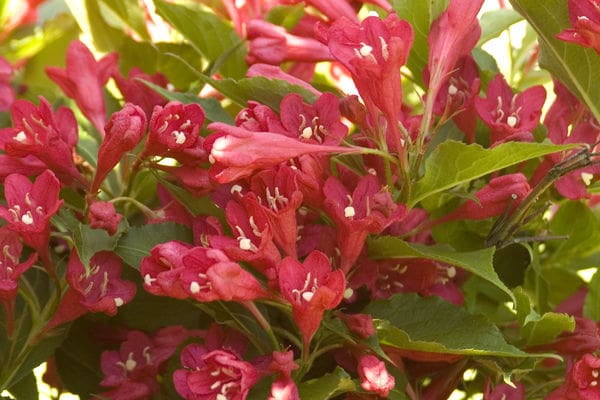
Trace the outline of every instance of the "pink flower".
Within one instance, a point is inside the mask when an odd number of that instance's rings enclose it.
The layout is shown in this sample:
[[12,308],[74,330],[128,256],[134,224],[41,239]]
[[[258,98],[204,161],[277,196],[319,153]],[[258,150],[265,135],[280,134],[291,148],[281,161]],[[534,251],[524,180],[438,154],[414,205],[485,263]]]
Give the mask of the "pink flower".
[[203,139],[198,135],[206,117],[201,105],[194,103],[188,104],[172,101],[163,106],[155,106],[149,124],[149,132],[143,156],[152,155],[164,156],[174,158],[184,164],[194,164],[205,161],[206,154],[203,148]]
[[544,103],[546,95],[545,90],[542,86],[533,86],[520,93],[515,95],[509,85],[501,74],[497,74],[495,78],[488,84],[487,99],[475,98],[475,107],[479,116],[490,129],[490,146],[512,140],[523,141],[530,141],[534,139],[532,133],[539,123],[541,114],[541,109]]
[[336,177],[330,176],[325,183],[323,190],[325,197],[325,209],[334,220],[338,230],[338,244],[341,254],[341,267],[344,271],[348,272],[360,254],[368,234],[380,233],[393,222],[402,219],[406,213],[406,207],[402,205],[398,206],[394,203],[388,190],[379,183],[376,177],[369,174],[361,178],[355,189],[351,193]]
[[102,201],[95,201],[89,205],[88,216],[90,227],[96,229],[104,229],[111,235],[115,234],[122,219],[122,215],[117,213],[113,203]]
[[568,0],[569,18],[572,28],[566,29],[556,36],[559,39],[586,47],[593,48],[596,52],[600,54],[600,10],[597,1],[593,0]]
[[299,156],[307,154],[332,153],[350,153],[356,151],[345,147],[320,145],[308,143],[273,132],[256,132],[216,122],[211,124],[207,127],[213,131],[212,141],[207,141],[207,145],[211,143],[209,160],[214,164],[209,171],[219,183],[228,183],[250,175],[257,170],[266,169]]
[[133,150],[140,141],[145,133],[147,125],[146,116],[143,110],[139,107],[130,103],[126,103],[120,111],[113,113],[105,127],[105,135],[98,151],[98,161],[91,192],[92,193],[96,192],[105,178],[127,152]]
[[261,76],[270,79],[277,79],[286,81],[291,84],[299,86],[313,93],[318,96],[322,93],[305,81],[287,73],[282,70],[281,67],[268,64],[258,63],[253,63],[248,69],[246,73],[246,77],[252,77]]
[[[75,181],[83,185],[87,185],[74,164],[73,155],[78,138],[78,126],[73,112],[66,107],[60,107],[55,113],[46,99],[41,96],[39,108],[27,100],[18,100],[11,106],[11,115],[13,122],[13,127],[0,130],[0,145],[9,156],[25,158],[33,156],[42,162],[58,176],[61,181],[70,184]],[[53,151],[48,151],[49,147]]]
[[155,246],[151,251],[150,256],[144,257],[141,262],[140,267],[140,272],[143,278],[144,284],[144,289],[150,293],[160,296],[166,296],[178,299],[183,299],[189,297],[188,292],[184,289],[183,284],[180,278],[184,269],[183,258],[192,247],[185,243],[174,241],[170,241]]
[[525,400],[525,387],[521,382],[517,382],[514,387],[505,383],[497,384],[492,391],[484,393],[483,400]]
[[573,381],[577,387],[579,395],[582,400],[595,400],[600,398],[600,388],[599,384],[600,368],[600,359],[594,355],[590,354],[585,354],[580,360],[575,363],[572,373]]
[[25,176],[17,174],[11,174],[4,180],[4,196],[7,202],[7,207],[0,205],[0,217],[8,222],[8,228],[19,233],[22,237],[25,243],[37,251],[46,254],[50,233],[50,219],[59,209],[64,201],[59,199],[60,183],[54,174],[47,169],[32,182]]
[[402,107],[402,92],[400,68],[407,60],[414,36],[412,28],[406,21],[400,20],[395,13],[391,13],[383,20],[378,17],[370,16],[364,19],[360,24],[343,17],[335,21],[328,30],[322,32],[323,39],[327,44],[332,55],[346,67],[350,72],[357,88],[366,105],[372,120],[377,121],[379,109],[385,116],[391,129],[396,133],[396,150],[400,153],[401,147],[399,133],[396,126]]
[[575,356],[579,357],[586,353],[593,353],[600,350],[600,333],[596,322],[584,317],[574,317],[576,323],[574,331],[567,331],[562,333],[558,336],[550,343],[529,347],[528,350],[533,351],[553,351],[563,355]]
[[259,379],[256,369],[249,363],[243,360],[236,354],[230,351],[221,349],[210,351],[205,347],[195,344],[187,345],[182,351],[180,357],[183,368],[176,370],[173,375],[173,382],[178,393],[186,400],[232,398],[230,399],[245,400],[249,391]]
[[122,76],[118,69],[115,68],[112,75],[125,101],[139,106],[145,113],[148,119],[150,118],[155,105],[162,106],[167,102],[164,97],[139,80],[144,80],[159,86],[166,88],[168,84],[168,80],[163,74],[159,73],[149,75],[145,73],[137,67],[132,67],[126,79]]
[[181,276],[183,286],[190,296],[201,302],[207,302],[219,300],[226,301],[248,301],[267,296],[266,292],[253,275],[245,270],[238,264],[232,261],[220,250],[201,247],[196,247],[186,253],[183,259],[184,269]]
[[67,50],[66,68],[47,67],[46,72],[50,78],[56,82],[68,98],[73,98],[79,108],[102,136],[104,135],[104,127],[106,119],[106,113],[103,93],[103,89],[117,63],[117,53],[110,53],[97,62],[88,48],[82,42],[75,40],[69,46]]
[[431,76],[430,91],[431,96],[437,96],[441,85],[448,77],[461,57],[468,56],[480,37],[481,31],[477,16],[484,0],[451,0],[446,10],[432,23],[428,37],[429,50],[428,69]]
[[[358,22],[357,12],[353,7],[348,0],[306,0],[307,5],[312,6],[328,17],[329,20],[334,21],[342,17],[344,17],[350,20]],[[285,2],[295,4],[301,2],[301,0],[288,0]],[[388,6],[388,12],[389,10],[389,4]]]
[[8,110],[15,100],[16,95],[14,90],[10,82],[12,78],[13,72],[13,68],[9,63],[4,57],[0,56],[0,111],[4,111]]
[[339,313],[338,315],[342,321],[346,324],[349,330],[354,333],[359,337],[363,339],[367,339],[376,333],[373,323],[372,317],[367,314],[349,314]]
[[21,274],[31,267],[37,258],[37,254],[33,253],[23,262],[20,261],[22,252],[22,245],[18,234],[4,226],[0,227],[0,301],[5,302],[14,300],[16,298],[18,289],[18,281]]
[[332,271],[331,263],[326,255],[318,251],[312,251],[302,263],[291,257],[284,258],[279,267],[279,286],[282,294],[287,301],[291,303],[293,318],[302,334],[304,345],[306,349],[320,324],[324,311],[335,308],[342,300],[345,288],[345,277],[343,272],[339,269]]
[[478,220],[500,215],[504,212],[512,212],[523,200],[526,196],[530,193],[531,189],[526,177],[520,173],[516,173],[499,176],[491,179],[488,184],[474,194],[478,201],[469,199],[456,209],[446,216],[441,218],[444,222],[459,219],[471,219]]
[[290,94],[285,96],[282,100],[280,106],[281,123],[286,130],[291,136],[303,142],[314,144],[337,145],[344,139],[348,132],[348,128],[341,122],[341,114],[339,108],[339,101],[337,97],[330,93],[324,93],[311,105],[304,103],[300,95],[296,94]]
[[247,25],[247,37],[249,41],[249,51],[247,57],[248,64],[262,63],[278,65],[285,61],[317,62],[322,61],[331,60],[332,58],[327,47],[315,39],[294,35],[287,32],[284,28],[261,19],[251,19]]
[[370,392],[374,392],[383,397],[386,397],[395,385],[395,380],[393,376],[389,374],[385,366],[384,362],[380,360],[376,357],[371,355],[366,355],[361,357],[357,368],[361,381],[362,388]]
[[101,312],[113,317],[117,313],[117,309],[132,300],[137,289],[133,282],[122,280],[121,275],[122,263],[119,257],[112,252],[102,251],[95,254],[90,260],[90,265],[87,271],[74,249],[71,254],[67,268],[67,280],[70,286],[65,294],[57,311],[51,321],[47,324],[46,330],[75,319],[89,312]]

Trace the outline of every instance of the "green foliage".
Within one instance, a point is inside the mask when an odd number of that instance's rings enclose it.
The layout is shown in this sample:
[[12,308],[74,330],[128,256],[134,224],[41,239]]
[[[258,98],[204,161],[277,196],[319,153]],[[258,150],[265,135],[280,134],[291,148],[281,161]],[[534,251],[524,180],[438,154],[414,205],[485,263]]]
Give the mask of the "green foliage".
[[300,398],[305,399],[325,400],[330,399],[338,395],[355,390],[356,386],[348,374],[348,373],[338,366],[334,371],[317,378],[301,383],[298,387]]
[[470,314],[462,308],[447,302],[437,297],[423,298],[415,294],[398,294],[387,299],[373,302],[364,310],[375,318],[377,333],[381,344],[408,350],[445,354],[482,356],[487,355],[510,357],[529,357],[530,355],[507,343],[504,337],[497,327],[483,316]]

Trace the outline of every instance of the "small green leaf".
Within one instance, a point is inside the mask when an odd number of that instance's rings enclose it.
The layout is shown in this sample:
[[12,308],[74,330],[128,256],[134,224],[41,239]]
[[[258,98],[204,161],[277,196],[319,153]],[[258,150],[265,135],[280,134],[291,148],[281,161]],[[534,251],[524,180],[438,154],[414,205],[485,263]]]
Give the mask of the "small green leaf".
[[127,233],[121,236],[114,250],[123,260],[123,261],[138,270],[142,258],[150,255],[150,251],[155,245],[173,240],[177,240],[189,243],[192,243],[192,237],[191,230],[185,226],[170,222],[155,224],[148,224],[138,227],[130,228]]
[[146,23],[144,11],[137,0],[101,0],[115,15],[119,20],[120,23],[131,29],[144,40],[149,40],[150,37],[146,28]]
[[218,121],[230,124],[234,124],[234,118],[224,110],[220,103],[215,98],[200,98],[195,94],[191,93],[173,92],[147,81],[142,81],[142,82],[157,92],[168,100],[177,101],[185,104],[194,103],[200,104],[205,111],[207,119],[214,122]]
[[93,43],[95,48],[100,51],[107,52],[111,51],[118,47],[125,36],[123,32],[109,25],[104,19],[100,10],[100,2],[93,0],[65,0],[65,1],[81,30],[86,34],[93,38]]
[[412,293],[395,295],[385,300],[374,301],[363,311],[374,316],[378,336],[381,344],[408,350],[436,353],[464,355],[478,355],[516,357],[529,357],[530,355],[507,343],[502,334],[495,325],[482,315],[474,315],[469,313],[464,309],[435,296],[424,298]]
[[274,24],[285,27],[287,30],[291,30],[299,21],[303,17],[305,13],[305,7],[306,5],[302,2],[294,5],[279,5],[274,7],[270,9],[265,17],[265,20]]
[[303,382],[298,385],[299,394],[301,399],[320,400],[326,400],[338,395],[355,390],[356,386],[348,374],[342,368],[338,367],[331,373],[325,374],[318,378]]
[[513,294],[498,277],[493,268],[493,262],[494,248],[492,247],[480,250],[465,252],[457,252],[449,246],[443,244],[428,246],[416,243],[409,243],[395,237],[389,236],[385,236],[369,240],[368,245],[369,253],[370,257],[378,259],[391,258],[423,258],[435,260],[460,267],[480,277],[493,284],[507,294],[510,298],[514,300]]
[[600,92],[597,88],[597,83],[600,79],[600,59],[593,49],[585,48],[576,44],[564,42],[555,37],[563,30],[570,27],[569,16],[567,2],[563,0],[511,0],[514,9],[524,16],[537,32],[540,45],[540,66],[548,70],[555,77],[567,86],[583,103],[587,105],[596,118],[600,120]]
[[209,84],[221,93],[242,107],[246,107],[249,100],[253,100],[265,105],[278,112],[281,100],[288,94],[293,93],[297,93],[301,95],[306,102],[311,104],[317,99],[317,95],[310,91],[300,86],[291,84],[287,81],[276,79],[270,79],[260,76],[248,78],[244,78],[239,80],[229,79],[216,80],[202,75],[200,79]]
[[219,70],[223,76],[237,78],[244,76],[246,70],[245,53],[245,46],[240,46],[241,40],[233,29],[212,13],[198,10],[193,10],[184,6],[170,3],[163,0],[154,0],[157,13],[179,31],[209,63],[215,62],[222,54],[235,49],[224,62]]
[[549,312],[540,315],[533,309],[528,295],[520,287],[515,290],[517,316],[521,325],[521,335],[526,346],[532,346],[544,344],[551,342],[556,336],[565,331],[573,331],[575,324],[574,318],[568,314]]
[[31,372],[7,390],[17,399],[22,400],[38,400],[39,396],[35,375]]
[[585,299],[583,311],[584,316],[594,321],[600,321],[600,272],[597,271],[593,276],[587,287],[588,287],[588,293]]
[[419,86],[424,87],[422,72],[425,68],[427,64],[429,50],[427,41],[430,25],[430,10],[433,3],[429,0],[391,0],[390,4],[400,18],[409,21],[414,30],[414,38],[413,45],[406,64],[407,68],[412,72],[412,78]]
[[522,20],[523,18],[520,14],[512,9],[505,8],[488,11],[483,14],[480,19],[480,23],[482,30],[482,32],[479,40],[477,46],[480,46],[490,40],[500,35],[504,31],[514,24]]
[[424,176],[415,184],[408,205],[412,207],[426,197],[493,172],[528,160],[575,147],[574,145],[565,145],[561,146],[545,143],[534,143],[512,142],[505,143],[490,149],[484,148],[477,144],[467,144],[454,141],[446,141],[436,148],[426,162]]

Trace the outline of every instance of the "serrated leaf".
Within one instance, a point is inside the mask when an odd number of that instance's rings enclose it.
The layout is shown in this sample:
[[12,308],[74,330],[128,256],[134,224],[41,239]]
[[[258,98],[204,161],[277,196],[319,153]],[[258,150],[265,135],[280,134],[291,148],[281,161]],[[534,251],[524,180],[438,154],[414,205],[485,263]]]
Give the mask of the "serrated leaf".
[[195,94],[191,93],[173,92],[147,81],[142,81],[142,82],[169,100],[178,101],[185,104],[194,103],[200,104],[205,111],[207,119],[213,122],[219,121],[229,124],[234,124],[234,118],[224,110],[220,103],[215,98],[200,98]]
[[597,271],[593,276],[587,287],[588,287],[588,293],[586,296],[583,309],[583,313],[585,317],[589,318],[594,321],[600,321],[600,273]]
[[234,30],[215,15],[205,11],[193,10],[184,6],[170,3],[162,0],[154,0],[157,13],[179,31],[192,45],[202,55],[211,63],[215,61],[225,53],[232,51],[219,69],[222,75],[227,77],[240,78],[244,75],[247,68],[245,61],[245,48],[240,46],[241,40]]
[[173,240],[177,240],[190,243],[192,242],[192,235],[191,231],[188,227],[172,222],[155,224],[148,224],[138,227],[130,228],[127,233],[121,236],[114,250],[123,260],[126,263],[132,267],[138,269],[142,259],[150,254],[150,251],[155,245]]
[[522,20],[523,18],[519,13],[512,9],[506,8],[487,11],[481,16],[480,21],[482,32],[479,40],[476,46],[480,46],[490,40],[500,35],[504,31],[514,24]]
[[572,145],[556,145],[545,143],[534,143],[510,142],[502,144],[491,149],[487,149],[477,144],[467,144],[454,141],[446,141],[438,146],[427,160],[425,166],[425,174],[414,186],[408,204],[411,208],[426,197],[507,167],[535,158],[576,147]]
[[287,81],[276,79],[269,79],[261,76],[241,79],[237,80],[229,79],[216,80],[203,75],[200,79],[209,84],[221,93],[242,107],[246,107],[249,100],[253,100],[265,105],[278,112],[281,100],[288,94],[293,93],[299,93],[305,101],[311,104],[317,99],[317,95],[310,91],[300,86],[291,84]]
[[394,295],[388,299],[376,301],[367,306],[364,312],[371,314],[375,320],[376,329],[381,344],[408,350],[436,353],[464,355],[476,355],[518,357],[529,357],[530,355],[507,343],[500,330],[484,316],[470,314],[464,309],[435,296],[424,298],[412,293]]
[[596,118],[600,120],[600,93],[597,89],[597,83],[600,79],[600,58],[593,49],[585,48],[575,44],[564,42],[554,37],[563,30],[570,27],[567,2],[563,0],[510,0],[513,6],[531,25],[537,32],[540,45],[540,66],[548,70],[556,78],[565,84],[582,102],[587,105]]
[[476,275],[491,283],[503,291],[514,301],[512,291],[505,286],[496,273],[493,267],[493,257],[495,249],[492,247],[480,250],[465,252],[458,252],[449,246],[441,244],[429,246],[416,243],[408,243],[396,237],[388,236],[384,236],[368,240],[369,256],[376,259],[395,258],[424,258],[438,261],[459,267]]
[[301,399],[322,400],[326,400],[338,395],[355,390],[356,386],[346,371],[339,367],[338,367],[331,373],[325,374],[321,377],[298,384],[298,388]]
[[526,346],[532,346],[539,345],[551,342],[556,336],[565,331],[572,331],[575,327],[575,321],[570,315],[562,313],[547,312],[542,315],[538,314],[533,308],[530,302],[528,295],[519,287],[515,291],[517,314],[521,328],[521,335]]

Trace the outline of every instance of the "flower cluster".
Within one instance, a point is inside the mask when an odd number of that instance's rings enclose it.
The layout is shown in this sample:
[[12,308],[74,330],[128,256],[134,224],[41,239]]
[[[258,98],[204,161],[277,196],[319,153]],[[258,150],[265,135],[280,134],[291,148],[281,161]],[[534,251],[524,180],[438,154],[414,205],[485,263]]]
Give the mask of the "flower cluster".
[[[85,13],[107,19],[100,34],[91,26],[87,42],[74,38],[67,45],[64,66],[45,65],[39,72],[49,90],[34,94],[35,86],[21,86],[44,53],[8,60],[0,57],[0,220],[0,330],[0,389],[20,390],[21,369],[39,362],[54,348],[55,383],[84,397],[128,400],[162,398],[205,399],[376,399],[381,398],[444,399],[458,389],[490,399],[599,399],[600,312],[597,274],[588,286],[575,272],[595,265],[599,256],[600,223],[596,215],[600,100],[575,68],[566,77],[553,70],[554,97],[534,81],[538,50],[521,56],[520,75],[501,73],[479,46],[485,40],[479,17],[484,0],[431,2],[424,6],[377,0],[208,2],[200,8],[161,0],[138,0],[127,10],[102,1],[102,14],[88,3]],[[600,7],[595,0],[567,1],[560,10],[571,23],[545,43],[599,57],[581,46],[600,50]],[[76,363],[99,366],[101,376],[75,377]],[[0,28],[0,44],[15,28]]]

